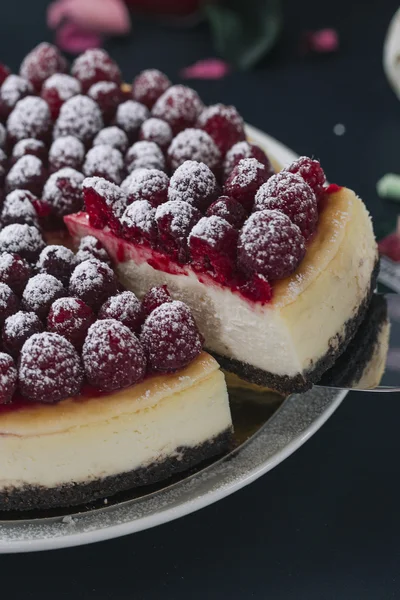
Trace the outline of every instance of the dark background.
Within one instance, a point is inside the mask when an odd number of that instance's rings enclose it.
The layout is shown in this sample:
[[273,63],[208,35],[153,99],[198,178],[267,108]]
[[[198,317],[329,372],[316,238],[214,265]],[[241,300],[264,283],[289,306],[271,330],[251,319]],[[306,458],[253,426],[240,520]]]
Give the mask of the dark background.
[[[84,547],[41,553],[0,557],[0,583],[3,597],[21,598],[130,599],[248,599],[340,600],[400,598],[400,496],[399,473],[400,439],[400,395],[352,394],[319,432],[288,460],[253,484],[218,503],[178,521],[117,540]],[[400,172],[400,104],[386,82],[382,68],[382,50],[385,31],[399,3],[394,0],[368,1],[337,0],[333,2],[286,0],[285,5],[285,30],[277,49],[252,73],[235,73],[218,82],[191,82],[207,103],[222,102],[235,104],[247,121],[273,135],[298,152],[320,158],[330,180],[352,187],[363,197],[374,216],[378,236],[395,222],[396,206],[377,198],[374,185],[385,172]],[[166,28],[154,22],[136,21],[130,39],[111,41],[106,47],[119,62],[127,81],[140,69],[152,66],[162,69],[176,82],[179,70],[198,59],[214,55],[206,25],[190,30]],[[40,40],[52,40],[52,34],[46,29],[44,14],[47,1],[34,0],[2,0],[0,11],[0,59],[16,70],[23,56]],[[341,38],[340,52],[329,56],[302,57],[298,51],[299,35],[305,30],[336,26]],[[346,125],[346,134],[340,138],[332,132],[336,122]]]

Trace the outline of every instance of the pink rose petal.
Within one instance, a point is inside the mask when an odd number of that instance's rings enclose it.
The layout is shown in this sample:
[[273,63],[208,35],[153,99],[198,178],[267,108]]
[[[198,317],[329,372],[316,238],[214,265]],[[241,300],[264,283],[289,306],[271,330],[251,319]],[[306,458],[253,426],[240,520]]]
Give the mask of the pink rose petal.
[[225,61],[215,58],[211,58],[198,61],[192,65],[185,68],[180,71],[180,76],[185,79],[220,79],[227,75],[230,71],[230,66]]
[[321,30],[305,32],[302,37],[300,48],[303,53],[313,52],[316,53],[331,53],[337,51],[339,47],[339,37],[337,31],[332,28],[321,29]]
[[73,23],[65,23],[59,27],[56,33],[56,44],[61,49],[72,54],[78,54],[88,49],[101,47],[103,41],[102,37],[95,33],[81,29],[79,26]]

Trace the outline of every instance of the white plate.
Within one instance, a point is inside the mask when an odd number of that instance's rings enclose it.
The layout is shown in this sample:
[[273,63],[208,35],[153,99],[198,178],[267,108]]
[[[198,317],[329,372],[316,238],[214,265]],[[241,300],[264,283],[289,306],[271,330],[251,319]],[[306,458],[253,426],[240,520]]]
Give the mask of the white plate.
[[[343,400],[347,393],[314,389],[302,395],[294,395],[287,399],[266,423],[245,443],[227,457],[223,458],[195,474],[163,489],[144,496],[99,509],[68,515],[68,511],[60,516],[44,518],[9,520],[0,521],[0,552],[4,553],[46,550],[80,545],[117,537],[143,530],[173,520],[200,509],[229,495],[250,483],[280,463],[298,448],[321,427]],[[248,137],[264,148],[283,166],[296,158],[294,153],[278,142],[255,128],[247,126]]]

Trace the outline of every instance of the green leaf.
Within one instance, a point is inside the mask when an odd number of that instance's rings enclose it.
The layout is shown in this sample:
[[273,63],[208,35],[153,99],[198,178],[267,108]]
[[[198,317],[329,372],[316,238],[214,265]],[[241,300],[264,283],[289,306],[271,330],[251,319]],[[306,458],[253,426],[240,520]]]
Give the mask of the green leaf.
[[280,0],[228,0],[222,3],[205,4],[204,9],[210,22],[215,41],[216,48],[222,57],[236,67],[242,69],[248,69],[260,60],[273,46],[280,32],[282,23],[281,5]]

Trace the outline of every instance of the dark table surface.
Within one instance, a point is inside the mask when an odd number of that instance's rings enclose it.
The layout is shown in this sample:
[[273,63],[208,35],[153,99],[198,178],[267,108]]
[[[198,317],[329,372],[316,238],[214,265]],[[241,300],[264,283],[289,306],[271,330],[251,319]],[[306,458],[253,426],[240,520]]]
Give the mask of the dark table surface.
[[[281,465],[245,489],[201,511],[174,522],[127,537],[90,546],[35,554],[0,557],[0,584],[4,595],[13,591],[12,598],[141,599],[169,598],[178,599],[264,598],[308,600],[400,598],[400,498],[399,469],[400,443],[400,395],[350,394],[330,420],[310,441]],[[388,171],[400,172],[400,104],[388,86],[382,70],[382,48],[385,31],[398,3],[394,0],[375,2],[340,0],[333,2],[287,0],[285,7],[285,32],[277,49],[252,73],[235,73],[220,82],[192,82],[207,103],[219,101],[236,104],[247,121],[271,134],[298,152],[320,157],[330,180],[355,188],[373,213],[378,234],[396,214],[396,207],[376,197],[376,180]],[[129,39],[109,42],[108,49],[121,64],[127,81],[141,68],[153,66],[164,70],[176,81],[179,69],[213,53],[205,25],[189,31],[165,28],[158,24],[139,21]],[[42,39],[53,39],[44,22],[45,0],[11,0],[0,7],[0,59],[16,68],[27,51]],[[328,26],[338,27],[341,38],[340,52],[332,56],[302,57],[297,51],[301,31]],[[336,122],[346,125],[346,134],[340,138],[332,132]]]

